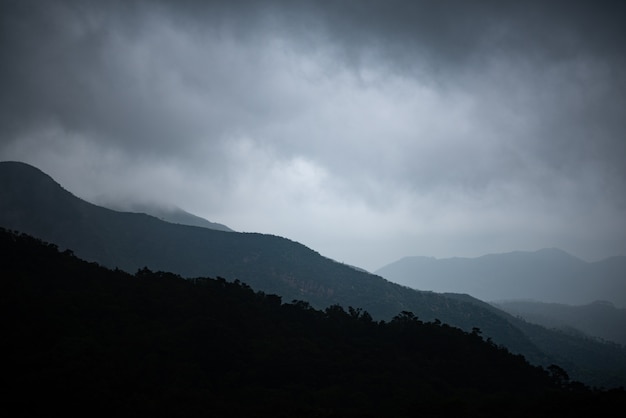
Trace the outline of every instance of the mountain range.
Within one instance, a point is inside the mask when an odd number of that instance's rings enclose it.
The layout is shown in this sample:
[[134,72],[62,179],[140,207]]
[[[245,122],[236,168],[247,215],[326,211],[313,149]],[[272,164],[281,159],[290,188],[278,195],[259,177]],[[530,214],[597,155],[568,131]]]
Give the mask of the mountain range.
[[350,306],[365,310],[377,320],[389,320],[402,312],[411,312],[423,321],[439,321],[469,331],[475,329],[495,344],[507,347],[511,352],[522,354],[532,363],[541,365],[560,364],[576,379],[592,385],[612,387],[626,384],[626,351],[620,347],[547,329],[527,323],[468,295],[446,294],[413,290],[355,268],[335,262],[300,244],[285,238],[265,234],[232,232],[168,222],[146,214],[114,211],[83,201],[64,189],[49,176],[33,166],[17,162],[1,162],[0,167],[0,226],[32,235],[73,252],[81,258],[110,268],[133,272],[148,267],[152,270],[173,272],[185,277],[222,277],[231,281],[240,280],[256,290],[279,295],[285,300],[304,300],[320,310],[333,305]]
[[618,256],[595,262],[586,262],[559,249],[551,248],[533,252],[519,251],[500,254],[492,254],[474,258],[453,258],[439,259],[428,257],[406,257],[374,271],[389,280],[412,288],[442,292],[466,293],[484,301],[527,300],[574,305],[584,305],[598,300],[610,302],[619,307],[626,307],[626,256]]
[[626,308],[616,308],[611,302],[597,301],[589,304],[577,306],[533,301],[503,301],[493,304],[498,308],[515,316],[520,317],[527,321],[541,325],[547,328],[554,328],[576,334],[581,334],[614,342],[626,346]]
[[2,306],[10,315],[0,315],[1,330],[0,348],[7,360],[0,378],[2,402],[19,402],[22,410],[30,405],[68,408],[66,402],[95,405],[108,415],[224,416],[269,417],[377,417],[454,416],[475,417],[528,416],[538,417],[607,416],[623,408],[626,396],[625,390],[595,390],[571,379],[557,364],[544,368],[530,365],[524,358],[481,338],[479,331],[465,332],[442,323],[421,321],[406,311],[387,321],[375,321],[363,310],[332,305],[321,311],[302,301],[284,303],[279,296],[254,291],[244,283],[211,278],[184,279],[175,274],[141,269],[134,275],[83,261],[70,252],[29,236],[0,228],[0,280]]

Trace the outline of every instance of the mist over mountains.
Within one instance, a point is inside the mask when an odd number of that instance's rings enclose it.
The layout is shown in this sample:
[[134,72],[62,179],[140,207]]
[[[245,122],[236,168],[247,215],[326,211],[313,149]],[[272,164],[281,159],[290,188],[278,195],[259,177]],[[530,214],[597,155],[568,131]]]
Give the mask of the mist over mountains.
[[407,257],[378,269],[375,273],[397,283],[413,288],[438,292],[450,292],[467,293],[484,301],[494,301],[520,299],[576,305],[588,304],[597,300],[609,301],[619,307],[626,307],[626,256],[613,257],[597,262],[586,262],[556,248],[549,248],[533,252],[520,251],[500,254],[491,254],[476,258],[456,258],[438,259],[427,257]]
[[233,230],[227,226],[220,223],[212,222],[188,212],[176,206],[168,207],[156,204],[142,203],[144,204],[133,204],[129,207],[123,208],[110,207],[114,210],[148,214],[164,221],[177,224],[202,227],[216,230],[233,232]]
[[[4,310],[0,351],[6,353],[0,395],[57,414],[47,402],[54,399],[64,407],[83,403],[139,416],[406,417],[424,416],[537,417],[610,416],[626,409],[626,349],[624,342],[626,295],[626,97],[626,2],[562,1],[302,0],[168,1],[0,0],[0,305]],[[379,267],[406,255],[431,255],[441,260],[415,260],[396,278]],[[614,388],[619,404],[588,402],[610,393]],[[462,254],[476,259],[444,259]]]
[[626,384],[626,351],[619,347],[552,331],[525,323],[504,312],[467,295],[441,294],[410,289],[353,267],[336,262],[299,243],[277,236],[253,233],[230,232],[167,222],[146,214],[113,211],[83,201],[64,189],[50,177],[34,167],[21,163],[0,163],[0,226],[29,234],[70,250],[83,259],[114,269],[118,268],[131,273],[147,267],[155,271],[167,271],[186,277],[222,277],[232,281],[240,280],[256,290],[279,295],[286,301],[303,300],[320,310],[333,305],[350,306],[367,311],[375,320],[388,320],[404,311],[410,312],[424,321],[438,321],[468,331],[479,329],[484,338],[517,354],[523,354],[531,363],[539,365],[560,364],[574,378],[597,386],[614,387]]

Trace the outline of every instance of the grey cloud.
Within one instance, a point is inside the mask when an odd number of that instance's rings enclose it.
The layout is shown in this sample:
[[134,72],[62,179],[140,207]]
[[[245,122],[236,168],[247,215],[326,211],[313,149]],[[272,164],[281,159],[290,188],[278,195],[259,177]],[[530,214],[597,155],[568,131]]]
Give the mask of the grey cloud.
[[[619,216],[626,208],[626,169],[621,160],[626,153],[626,80],[624,76],[624,7],[619,2],[383,1],[320,2],[316,1],[132,1],[93,2],[69,1],[0,3],[0,157],[26,157],[55,171],[92,197],[118,194],[126,199],[136,193],[188,202],[186,209],[230,216],[247,228],[303,236],[313,233],[296,224],[299,211],[357,235],[359,222],[380,224],[377,233],[400,234],[400,224],[413,233],[413,244],[422,231],[446,236],[450,224],[470,223],[487,230],[457,239],[459,248],[486,242],[507,228],[486,222],[516,208],[525,225],[510,221],[521,236],[533,224],[550,231],[555,219],[542,213],[563,211],[564,226],[600,216],[615,226],[610,248],[626,250],[625,227]],[[92,190],[69,174],[71,169],[91,172]],[[257,202],[259,214],[243,211],[246,200]],[[271,225],[268,213],[278,210],[283,223]],[[592,224],[571,233],[592,237]],[[268,197],[284,206],[279,210],[262,201]],[[388,248],[411,247],[407,239]],[[431,218],[431,227],[411,217]],[[348,216],[355,225],[343,225],[339,218]],[[599,227],[596,236],[607,236],[607,226]],[[96,180],[111,175],[115,182]],[[310,243],[328,242],[317,236]]]

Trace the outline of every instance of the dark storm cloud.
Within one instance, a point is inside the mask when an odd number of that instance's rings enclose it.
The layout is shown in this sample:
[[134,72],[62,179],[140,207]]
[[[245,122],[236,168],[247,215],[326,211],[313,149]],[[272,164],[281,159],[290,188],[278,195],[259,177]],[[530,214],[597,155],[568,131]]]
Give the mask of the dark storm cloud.
[[[245,73],[255,69],[237,67],[221,68],[214,74],[211,64],[223,59],[218,53],[211,56],[213,63],[198,58],[194,63],[165,36],[159,39],[159,30],[188,30],[180,42],[202,42],[213,37],[230,37],[252,48],[261,47],[267,32],[289,39],[299,49],[330,47],[337,59],[359,71],[362,66],[374,65],[401,72],[452,88],[457,86],[448,78],[482,70],[496,57],[520,59],[529,71],[550,71],[557,62],[582,59],[607,68],[604,77],[609,79],[612,99],[623,98],[624,81],[619,68],[625,62],[621,41],[626,36],[624,8],[617,2],[607,2],[600,6],[592,2],[468,2],[464,1],[422,2],[407,1],[271,2],[149,2],[26,2],[4,2],[2,47],[4,100],[4,129],[18,129],[35,119],[56,118],[60,124],[87,130],[93,126],[111,131],[111,137],[136,138],[149,137],[151,142],[173,137],[181,126],[158,124],[158,118],[169,112],[164,97],[152,96],[156,84],[170,82],[167,72],[192,91],[224,88],[245,99],[237,102],[239,123],[267,107],[254,103],[255,95],[245,95],[246,85],[224,85],[224,71]],[[132,48],[153,47],[157,55],[141,63],[141,56],[136,57],[139,68],[132,68],[127,59],[137,53]],[[602,113],[597,117],[619,121],[622,115],[617,108],[596,110],[587,105],[584,110]],[[146,45],[142,42],[156,33],[156,39]],[[254,56],[249,62],[234,63],[255,66]],[[233,84],[241,82],[242,77],[235,76]],[[228,94],[215,94],[223,99]]]
[[[625,9],[620,2],[560,1],[543,2],[463,1],[70,1],[0,1],[0,157],[33,161],[92,200],[100,194],[117,200],[138,197],[174,202],[238,229],[261,229],[304,241],[331,256],[342,248],[353,248],[350,263],[368,256],[348,236],[373,244],[393,241],[380,263],[408,253],[468,253],[577,242],[572,249],[591,256],[626,251],[626,168],[622,161],[626,151],[626,133]],[[326,238],[300,222],[304,217],[329,228]],[[591,242],[604,242],[594,252]]]

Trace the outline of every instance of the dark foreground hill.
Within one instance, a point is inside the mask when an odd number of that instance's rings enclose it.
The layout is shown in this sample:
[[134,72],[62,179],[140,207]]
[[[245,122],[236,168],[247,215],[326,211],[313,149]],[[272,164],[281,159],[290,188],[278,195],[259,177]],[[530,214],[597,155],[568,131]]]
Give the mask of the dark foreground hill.
[[206,278],[185,280],[174,274],[141,270],[134,275],[82,261],[68,251],[60,253],[57,247],[26,236],[0,230],[0,260],[3,337],[0,342],[5,361],[2,376],[2,401],[65,405],[87,402],[101,411],[182,416],[541,416],[585,416],[603,414],[626,406],[624,390],[593,391],[571,380],[557,365],[546,370],[529,365],[524,359],[483,340],[476,332],[470,334],[440,323],[424,323],[405,311],[388,322],[376,322],[364,311],[333,306],[319,312],[305,302],[282,303],[280,297],[252,291],[246,284]]
[[491,311],[494,315],[499,316],[527,336],[533,345],[543,352],[552,353],[554,361],[567,370],[577,379],[594,386],[607,387],[623,387],[626,383],[626,349],[622,345],[607,341],[603,341],[582,334],[564,330],[549,328],[527,321],[521,317],[512,315],[487,303],[463,294],[445,294],[447,297],[465,301]]
[[626,353],[598,343],[593,344],[582,341],[570,341],[563,343],[560,335],[546,331],[540,338],[532,334],[534,330],[527,327],[523,330],[512,321],[512,317],[470,298],[455,298],[430,292],[420,292],[390,282],[378,276],[335,262],[296,242],[276,236],[250,233],[226,232],[197,227],[172,224],[144,214],[119,212],[103,208],[81,200],[64,189],[50,177],[32,166],[15,162],[0,163],[0,226],[27,233],[57,245],[62,249],[72,249],[80,258],[112,268],[119,268],[127,272],[134,272],[146,266],[153,270],[168,271],[187,277],[223,277],[244,282],[256,290],[279,295],[285,300],[305,300],[318,310],[334,305],[358,307],[369,312],[375,320],[389,320],[402,311],[411,311],[423,321],[439,321],[469,331],[478,327],[484,336],[516,353],[522,354],[534,364],[546,366],[552,363],[561,364],[564,359],[570,376],[592,385],[611,387],[626,385]]

